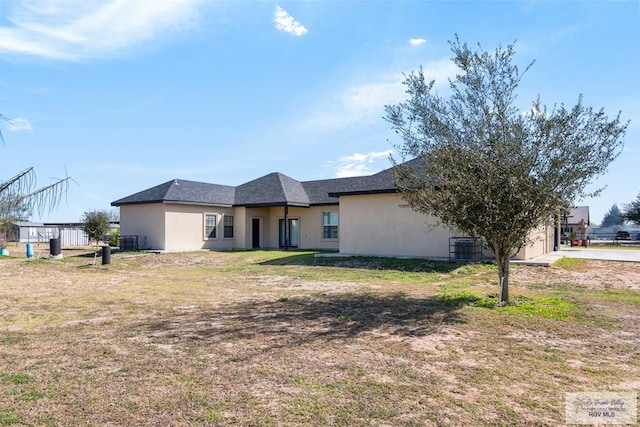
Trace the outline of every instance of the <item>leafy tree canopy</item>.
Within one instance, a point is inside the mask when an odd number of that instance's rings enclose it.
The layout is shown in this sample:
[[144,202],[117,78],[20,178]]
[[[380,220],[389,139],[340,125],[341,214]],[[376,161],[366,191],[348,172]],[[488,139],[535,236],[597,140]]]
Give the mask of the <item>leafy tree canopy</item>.
[[632,222],[640,226],[640,192],[635,201],[624,205],[624,210],[621,215],[622,215],[623,220],[627,221]]
[[86,232],[90,239],[95,240],[97,245],[99,240],[102,240],[108,234],[110,227],[110,223],[112,219],[112,215],[106,210],[92,210],[84,213],[81,221],[84,225],[84,231]]
[[609,210],[605,214],[602,221],[601,227],[613,227],[617,225],[622,225],[624,222],[624,218],[622,217],[622,213],[617,205],[618,204],[613,204]]
[[426,81],[422,69],[406,76],[405,84],[408,101],[386,107],[386,119],[403,140],[397,148],[404,160],[416,159],[395,167],[398,188],[410,208],[434,216],[444,225],[473,236],[483,237],[495,254],[500,281],[500,303],[508,299],[509,258],[528,243],[532,230],[548,222],[554,213],[571,208],[577,198],[587,196],[585,189],[619,155],[627,125],[620,122],[620,113],[611,121],[603,111],[584,106],[580,95],[575,106],[568,108],[561,104],[548,109],[537,98],[525,113],[516,103],[517,90],[523,75],[532,64],[522,71],[514,63],[515,48],[513,44],[488,52],[479,47],[474,51],[456,37],[450,44],[459,73],[450,81],[451,95],[447,98],[439,96],[434,89],[434,81]]

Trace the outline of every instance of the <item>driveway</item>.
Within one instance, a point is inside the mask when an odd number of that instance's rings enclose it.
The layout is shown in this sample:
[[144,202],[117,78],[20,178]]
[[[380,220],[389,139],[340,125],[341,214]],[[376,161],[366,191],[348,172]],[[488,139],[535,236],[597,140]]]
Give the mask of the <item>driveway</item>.
[[588,259],[630,262],[640,262],[640,250],[636,249],[600,249],[593,246],[588,248],[578,247],[563,247],[560,251],[551,252],[541,256],[529,260],[517,261],[511,261],[514,263],[532,265],[550,265],[561,257]]

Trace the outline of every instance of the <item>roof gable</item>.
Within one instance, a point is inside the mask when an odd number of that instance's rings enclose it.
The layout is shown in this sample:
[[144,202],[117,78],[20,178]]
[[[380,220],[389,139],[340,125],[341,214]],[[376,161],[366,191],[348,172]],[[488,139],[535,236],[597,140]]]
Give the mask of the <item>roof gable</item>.
[[279,206],[283,205],[300,206],[309,206],[310,202],[305,190],[300,182],[280,173],[272,173],[236,187],[236,192],[235,205],[242,206]]

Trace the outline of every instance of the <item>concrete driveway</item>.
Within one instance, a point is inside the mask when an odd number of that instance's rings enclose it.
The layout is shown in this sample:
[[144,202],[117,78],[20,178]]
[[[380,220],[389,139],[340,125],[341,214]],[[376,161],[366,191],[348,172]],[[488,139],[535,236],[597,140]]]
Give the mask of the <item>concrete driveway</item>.
[[640,249],[601,249],[594,246],[586,248],[580,247],[562,247],[559,251],[551,252],[541,256],[529,260],[519,261],[511,261],[514,263],[533,265],[550,265],[561,257],[601,260],[632,262],[640,262]]

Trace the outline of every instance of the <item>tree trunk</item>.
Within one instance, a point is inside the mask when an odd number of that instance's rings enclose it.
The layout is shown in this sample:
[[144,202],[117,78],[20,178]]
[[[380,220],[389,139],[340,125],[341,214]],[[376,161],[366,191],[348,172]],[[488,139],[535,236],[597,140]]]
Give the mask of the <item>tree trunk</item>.
[[500,286],[499,299],[498,303],[501,304],[507,302],[509,298],[509,258],[507,255],[500,253],[496,253],[496,259],[498,266],[498,270]]

